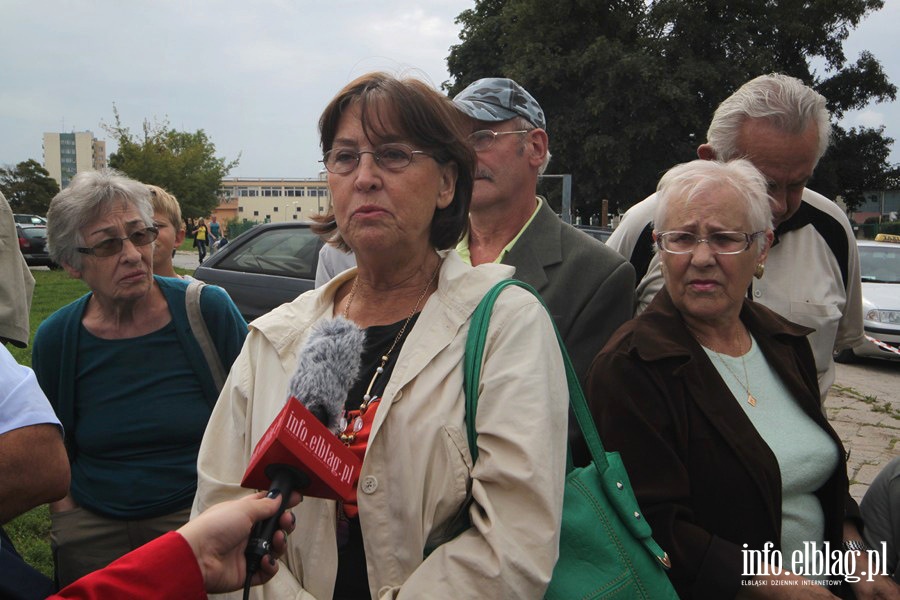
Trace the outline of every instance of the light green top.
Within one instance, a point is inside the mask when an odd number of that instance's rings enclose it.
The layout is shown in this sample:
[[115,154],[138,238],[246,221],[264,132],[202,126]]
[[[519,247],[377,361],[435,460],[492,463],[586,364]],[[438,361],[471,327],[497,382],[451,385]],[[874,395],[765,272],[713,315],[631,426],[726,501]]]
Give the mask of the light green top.
[[[827,433],[806,414],[771,367],[751,335],[751,349],[741,357],[733,357],[713,352],[704,346],[704,350],[759,434],[777,458],[782,482],[782,522],[781,545],[784,568],[790,569],[792,552],[804,549],[803,542],[815,542],[820,550],[824,539],[824,517],[821,505],[814,492],[823,486],[837,467],[839,457],[837,446]],[[748,392],[756,399],[755,407],[747,401]],[[808,567],[803,575],[813,576]]]
[[[540,209],[543,201],[543,197],[537,196],[536,199],[537,200],[535,209],[531,216],[518,233],[501,251],[493,262],[496,263],[501,263],[503,259],[514,246],[524,231],[528,228]],[[471,258],[469,248],[469,233],[467,229],[466,235],[457,243],[456,251],[465,263],[471,265]]]

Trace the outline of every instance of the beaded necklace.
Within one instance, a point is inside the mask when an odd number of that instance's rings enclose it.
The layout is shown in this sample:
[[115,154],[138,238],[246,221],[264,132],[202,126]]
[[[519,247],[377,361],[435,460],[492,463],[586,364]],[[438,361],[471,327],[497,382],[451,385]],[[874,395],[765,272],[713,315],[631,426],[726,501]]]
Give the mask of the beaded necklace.
[[[341,420],[340,428],[342,432],[339,437],[345,444],[350,445],[355,439],[357,434],[363,427],[363,418],[370,404],[379,399],[371,394],[374,385],[379,376],[384,372],[384,368],[390,356],[402,338],[410,322],[418,311],[421,304],[436,277],[442,263],[440,259],[418,299],[414,307],[388,349],[381,357],[381,362],[374,372],[361,402],[358,414],[349,422],[350,413],[346,411]],[[347,304],[344,311],[344,318],[349,319],[349,311],[358,289],[359,277],[357,276],[352,287]]]

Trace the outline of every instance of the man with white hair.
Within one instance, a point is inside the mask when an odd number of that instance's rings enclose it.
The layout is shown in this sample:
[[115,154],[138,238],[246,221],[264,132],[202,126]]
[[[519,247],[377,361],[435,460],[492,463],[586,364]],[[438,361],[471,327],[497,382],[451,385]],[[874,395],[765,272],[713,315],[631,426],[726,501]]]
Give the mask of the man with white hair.
[[[775,229],[775,241],[769,252],[764,277],[753,281],[748,296],[792,321],[816,329],[808,337],[815,357],[820,391],[823,402],[835,376],[833,352],[858,345],[864,340],[862,321],[862,301],[858,251],[848,218],[834,202],[805,187],[830,141],[831,124],[824,97],[794,78],[779,74],[759,76],[746,83],[718,106],[707,133],[707,142],[698,147],[697,153],[700,159],[726,161],[738,158],[748,158],[767,179]],[[659,261],[654,254],[651,236],[653,214],[657,203],[655,194],[628,210],[607,244],[627,258],[635,267],[639,281],[637,288],[638,313],[645,308],[664,284]]]

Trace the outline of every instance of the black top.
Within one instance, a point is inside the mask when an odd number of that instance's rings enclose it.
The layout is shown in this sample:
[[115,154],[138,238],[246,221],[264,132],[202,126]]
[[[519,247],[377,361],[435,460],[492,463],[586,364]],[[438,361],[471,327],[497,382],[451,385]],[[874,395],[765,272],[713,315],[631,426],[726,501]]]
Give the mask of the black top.
[[[349,528],[347,542],[338,548],[338,569],[333,600],[347,600],[370,599],[365,553],[360,523],[358,518],[347,519]],[[382,326],[373,326],[366,329],[366,336],[361,358],[359,378],[350,389],[345,405],[346,410],[358,410],[373,374],[381,362],[381,357],[387,352],[406,320]],[[403,344],[416,322],[420,313],[416,313],[412,318],[404,333],[391,353],[382,373],[376,380],[371,391],[373,398],[380,398],[387,385]]]

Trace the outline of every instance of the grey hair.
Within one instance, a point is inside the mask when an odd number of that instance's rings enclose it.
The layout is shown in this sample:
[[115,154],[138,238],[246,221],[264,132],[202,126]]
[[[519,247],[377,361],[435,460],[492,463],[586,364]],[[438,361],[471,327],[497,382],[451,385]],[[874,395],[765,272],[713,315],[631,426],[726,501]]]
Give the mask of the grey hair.
[[[667,171],[660,180],[657,187],[657,204],[654,215],[655,233],[665,224],[671,202],[678,198],[691,202],[700,195],[723,186],[731,188],[745,204],[746,212],[752,232],[770,230],[772,226],[772,214],[769,202],[766,179],[750,161],[741,159],[725,162],[698,159],[687,163],[680,164]],[[765,236],[758,236],[757,241],[758,254],[765,250],[766,240]]]
[[68,186],[52,199],[47,215],[47,230],[49,250],[52,259],[59,264],[66,264],[77,270],[82,268],[82,256],[76,249],[86,244],[80,230],[119,203],[130,204],[137,209],[146,226],[153,226],[153,210],[149,190],[145,184],[127,177],[114,169],[103,169],[98,171],[85,171],[77,174]]
[[[531,130],[536,128],[535,125],[523,117],[515,117],[514,120],[516,129]],[[538,176],[543,175],[547,168],[551,159],[551,154],[549,148],[549,144],[542,163],[538,169]]]
[[811,124],[816,124],[819,141],[816,162],[823,156],[829,145],[831,136],[830,116],[824,97],[798,79],[777,73],[756,77],[743,85],[719,105],[715,112],[707,132],[707,140],[717,159],[725,161],[743,156],[737,144],[741,127],[747,119],[764,119],[785,133],[800,134]]

